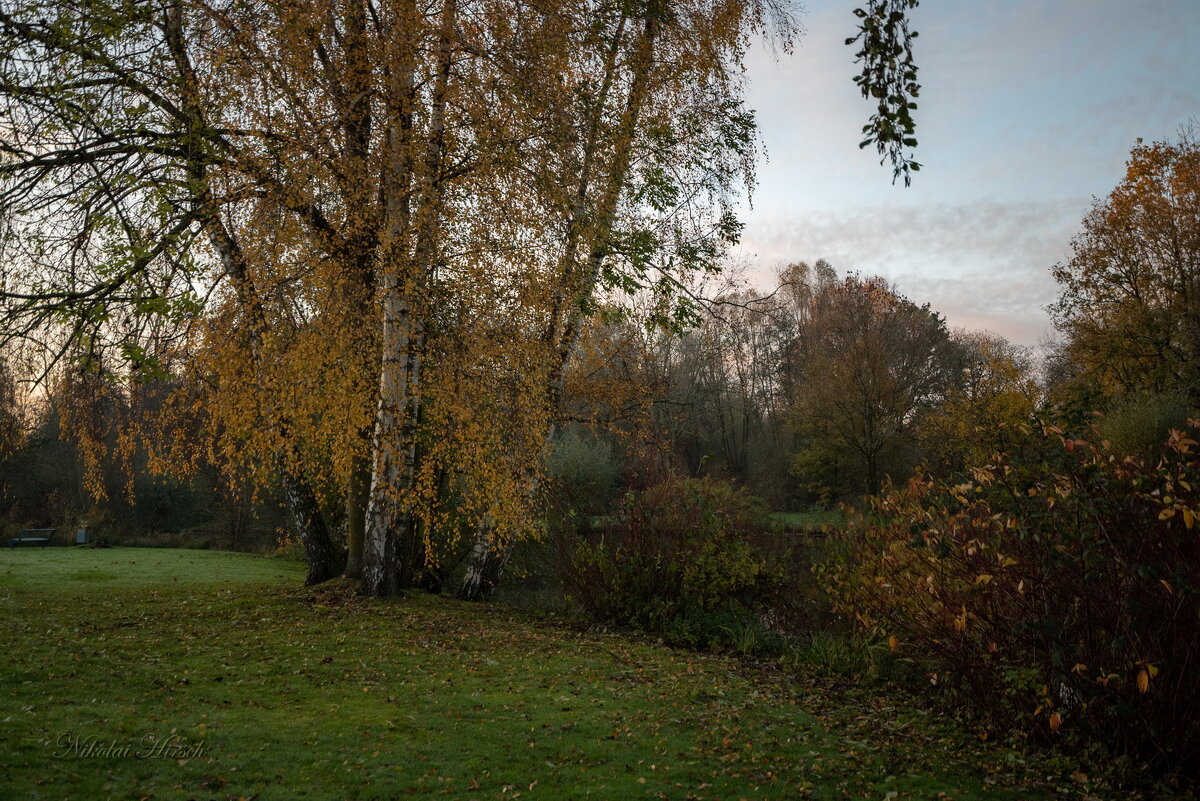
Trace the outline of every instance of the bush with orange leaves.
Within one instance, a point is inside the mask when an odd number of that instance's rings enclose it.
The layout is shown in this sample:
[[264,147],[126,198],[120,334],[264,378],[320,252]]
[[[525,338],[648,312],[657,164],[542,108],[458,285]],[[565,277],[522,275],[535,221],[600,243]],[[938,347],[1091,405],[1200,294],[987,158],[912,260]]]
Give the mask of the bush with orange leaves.
[[1197,422],[1187,432],[1173,431],[1156,464],[1115,457],[1094,429],[1078,439],[1050,426],[1028,432],[1011,452],[965,474],[957,483],[917,478],[879,498],[845,530],[841,555],[818,569],[838,608],[880,636],[989,730],[1025,730],[1040,738],[1087,746],[1102,745],[1140,775],[1200,780],[1200,469]]

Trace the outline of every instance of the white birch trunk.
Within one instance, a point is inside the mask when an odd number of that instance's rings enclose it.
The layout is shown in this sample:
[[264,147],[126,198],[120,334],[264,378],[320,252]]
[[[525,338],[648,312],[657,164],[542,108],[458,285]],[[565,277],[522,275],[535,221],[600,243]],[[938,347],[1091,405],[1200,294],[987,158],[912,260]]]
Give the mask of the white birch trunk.
[[[413,511],[412,492],[417,470],[417,440],[421,385],[422,311],[413,307],[418,301],[418,288],[433,271],[443,192],[440,174],[444,160],[444,121],[456,12],[456,0],[444,0],[439,34],[438,71],[431,104],[424,156],[419,165],[414,164],[411,99],[414,93],[415,65],[419,15],[413,0],[402,0],[394,19],[404,23],[388,32],[392,80],[388,135],[390,167],[385,186],[386,235],[381,247],[384,263],[381,276],[383,326],[379,395],[372,446],[372,477],[367,510],[363,563],[363,592],[372,595],[393,595],[413,584],[424,566],[423,536]],[[420,179],[419,205],[414,219],[410,212],[408,196],[415,173]]]

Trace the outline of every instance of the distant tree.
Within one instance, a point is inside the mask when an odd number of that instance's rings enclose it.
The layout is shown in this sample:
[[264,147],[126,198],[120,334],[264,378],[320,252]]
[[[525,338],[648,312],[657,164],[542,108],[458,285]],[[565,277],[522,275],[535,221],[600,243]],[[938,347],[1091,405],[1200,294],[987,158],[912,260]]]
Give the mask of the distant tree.
[[920,420],[919,430],[925,460],[940,473],[988,463],[993,454],[1006,452],[1015,437],[1030,423],[1039,399],[1039,389],[1034,376],[1032,359],[1029,349],[1014,345],[998,335],[973,331],[957,331],[952,334],[953,346],[946,390],[939,404]]
[[665,348],[663,368],[669,391],[656,408],[657,416],[669,433],[675,452],[683,461],[689,475],[709,474],[735,479],[774,504],[789,505],[795,492],[788,467],[792,448],[787,421],[789,390],[797,378],[789,372],[789,355],[808,334],[813,297],[837,278],[828,263],[819,260],[814,267],[799,262],[779,270],[777,287],[767,293],[737,288],[721,293],[706,305],[705,321]]
[[855,455],[865,470],[865,491],[876,494],[882,481],[881,453],[909,437],[919,412],[939,399],[946,389],[950,375],[952,348],[944,321],[926,305],[918,306],[901,296],[882,279],[849,277],[823,291],[814,299],[808,338],[797,343],[795,373],[804,377],[797,382],[792,413],[795,425],[810,438],[835,443]]
[[7,360],[0,358],[0,516],[4,515],[13,503],[11,484],[12,471],[15,466],[12,462],[14,456],[24,444],[26,433],[20,396],[15,378]]
[[709,313],[703,323],[666,347],[662,366],[668,389],[657,408],[657,417],[672,433],[672,440],[690,475],[712,472],[744,483],[749,480],[754,464],[761,456],[768,429],[777,421],[776,409],[778,373],[770,340],[777,330],[771,323],[772,302],[753,290],[726,294],[707,305]]
[[779,286],[774,295],[778,300],[778,311],[773,315],[774,323],[780,330],[775,338],[780,348],[772,360],[779,371],[780,392],[786,403],[790,403],[807,379],[805,359],[811,348],[814,316],[817,310],[816,299],[840,281],[836,270],[826,259],[818,259],[812,266],[803,261],[793,263],[780,270],[777,276]]

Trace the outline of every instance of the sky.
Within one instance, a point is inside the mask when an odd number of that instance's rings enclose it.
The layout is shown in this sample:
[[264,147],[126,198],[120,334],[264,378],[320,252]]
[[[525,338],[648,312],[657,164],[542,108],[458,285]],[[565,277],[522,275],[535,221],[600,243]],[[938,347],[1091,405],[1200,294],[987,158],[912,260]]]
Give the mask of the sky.
[[747,63],[747,104],[757,112],[764,149],[751,207],[741,210],[746,227],[736,259],[747,266],[751,282],[768,289],[776,266],[825,258],[840,271],[884,276],[914,303],[929,303],[954,327],[991,330],[1021,345],[1036,345],[1053,331],[1045,307],[1057,294],[1049,268],[1069,256],[1071,239],[1094,199],[1106,196],[1122,178],[1129,151],[1139,137],[1149,141],[1174,139],[1190,119],[1200,124],[1200,0],[925,0],[912,14],[919,84],[916,160],[922,165],[909,188],[893,183],[890,165],[881,166],[874,148],[857,148],[871,109],[854,84],[853,48],[842,43],[855,33],[854,0],[808,0],[799,18],[804,31],[791,55],[756,46]]

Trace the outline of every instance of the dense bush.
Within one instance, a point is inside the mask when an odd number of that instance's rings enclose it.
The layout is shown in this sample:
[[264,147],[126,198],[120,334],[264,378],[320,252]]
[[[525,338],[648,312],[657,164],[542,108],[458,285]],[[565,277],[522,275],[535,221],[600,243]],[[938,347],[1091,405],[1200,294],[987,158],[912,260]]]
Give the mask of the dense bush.
[[780,549],[769,544],[781,538],[770,533],[766,514],[759,500],[723,481],[704,479],[670,479],[637,493],[629,493],[601,528],[585,533],[564,532],[556,538],[565,593],[593,619],[658,634],[673,644],[695,647],[727,645],[751,652],[770,651],[779,639],[760,624],[761,600],[771,595],[779,573]]
[[551,512],[556,518],[570,519],[578,526],[586,525],[588,517],[604,513],[611,504],[620,472],[620,466],[609,443],[579,431],[568,429],[556,441],[547,460],[546,470],[548,478]]
[[1102,744],[1138,769],[1196,779],[1200,772],[1200,529],[1196,528],[1200,465],[1193,436],[1175,431],[1156,464],[1115,457],[1094,430],[1080,440],[1048,427],[955,485],[918,478],[882,497],[847,529],[841,558],[822,567],[823,577],[840,607],[922,667],[933,682],[992,727],[1025,728],[1045,739],[1060,738],[1082,745]]
[[1162,443],[1170,430],[1185,427],[1190,413],[1189,404],[1184,396],[1168,393],[1140,393],[1110,401],[1106,412],[1097,424],[1102,437],[1111,443],[1113,451],[1119,456],[1130,455],[1146,459],[1155,459]]

